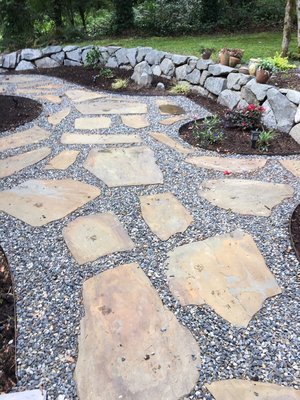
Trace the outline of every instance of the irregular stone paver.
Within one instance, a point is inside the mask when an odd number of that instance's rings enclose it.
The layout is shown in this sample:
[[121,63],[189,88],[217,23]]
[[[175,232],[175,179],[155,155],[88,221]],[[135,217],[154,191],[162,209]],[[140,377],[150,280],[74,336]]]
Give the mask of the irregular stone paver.
[[123,124],[124,124],[129,127],[137,129],[148,127],[150,125],[146,116],[142,115],[122,115],[121,117]]
[[99,99],[83,103],[74,103],[77,110],[83,114],[143,114],[147,113],[147,105],[143,103],[114,99],[105,100]]
[[35,390],[30,390],[21,392],[5,394],[1,394],[1,400],[45,400],[47,399],[47,395],[45,391],[42,392],[41,390],[37,389]]
[[219,315],[233,324],[240,327],[246,327],[253,316],[262,307],[264,300],[281,292],[274,277],[267,267],[263,258],[251,236],[240,230],[236,230],[231,233],[213,237],[200,242],[196,242],[178,247],[169,253],[168,268],[168,279],[171,292],[179,300],[182,305],[197,304],[197,305],[208,304]]
[[96,117],[94,118],[79,118],[75,119],[75,129],[85,130],[89,130],[100,129],[109,128],[111,125],[111,119],[107,117]]
[[59,124],[60,124],[60,122],[68,116],[71,110],[71,108],[69,107],[67,108],[66,108],[53,114],[48,117],[48,122],[53,125],[55,126]]
[[102,214],[95,214],[77,218],[66,226],[63,231],[63,235],[67,245],[76,261],[81,265],[105,255],[111,254],[115,252],[132,250],[135,246],[120,222],[114,214],[110,213],[104,213]]
[[158,236],[162,240],[167,240],[174,234],[180,232],[184,232],[193,221],[193,219],[191,215],[175,196],[171,193],[161,193],[161,194],[146,196],[140,196],[141,210],[143,218],[153,233]]
[[42,226],[50,222],[64,217],[95,198],[100,195],[100,190],[97,188],[88,184],[68,179],[61,180],[30,180],[25,182],[14,188],[0,192],[0,210],[5,212],[33,226]]
[[51,103],[58,104],[60,104],[62,100],[61,99],[59,96],[55,95],[45,94],[47,95],[38,96],[39,99],[45,100]]
[[184,155],[190,154],[194,152],[194,150],[186,148],[176,141],[168,136],[167,134],[159,132],[150,132],[149,135],[156,140],[162,143]]
[[300,177],[300,160],[296,160],[294,159],[292,160],[280,160],[281,165],[293,174],[294,176],[299,177]]
[[103,98],[107,97],[107,95],[91,91],[87,90],[75,89],[73,90],[67,90],[65,93],[65,94],[72,102],[77,103],[90,100],[96,99]]
[[118,134],[108,135],[86,134],[82,134],[64,133],[61,138],[61,143],[66,144],[96,144],[100,145],[115,144],[128,144],[141,143],[141,139],[139,135],[134,135]]
[[189,118],[187,117],[189,116],[177,115],[175,116],[161,120],[158,122],[162,125],[168,125],[166,126],[172,125],[178,122]]
[[214,180],[204,181],[198,193],[203,198],[217,206],[238,213],[247,215],[270,216],[273,207],[279,204],[285,199],[293,196],[293,188],[286,184],[278,184],[251,180],[233,179],[225,179],[223,180]]
[[45,85],[37,86],[38,89],[43,89],[48,90],[59,89],[63,88],[63,85],[59,84],[47,84]]
[[185,110],[181,107],[176,105],[176,104],[163,100],[158,99],[157,101],[156,99],[156,103],[159,108],[160,114],[165,115],[180,115],[185,114]]
[[156,164],[153,151],[147,147],[141,146],[142,147],[119,148],[101,150],[93,149],[89,152],[88,157],[83,167],[92,173],[110,187],[158,184],[163,183],[163,176],[161,171]]
[[51,152],[51,148],[46,147],[34,150],[24,153],[20,154],[0,160],[0,179],[11,175],[31,165],[35,164],[43,159],[48,156]]
[[[173,314],[162,303],[157,293],[146,276],[137,264],[127,264],[104,272],[86,281],[83,288],[85,315],[81,322],[81,331],[79,339],[79,354],[75,374],[80,399],[89,400],[114,400],[119,399],[142,400],[177,400],[191,391],[196,383],[198,378],[197,366],[200,356],[198,346],[190,332],[179,323]],[[94,368],[87,368],[90,364]]]
[[37,126],[35,126],[30,129],[6,136],[0,138],[0,152],[24,146],[26,145],[38,143],[50,137],[50,133],[44,129]]
[[218,381],[205,385],[208,390],[209,390],[216,400],[287,400],[300,400],[300,391],[290,387],[283,387],[275,384],[253,381],[249,381],[237,379]]
[[61,170],[65,170],[75,162],[77,157],[79,153],[79,151],[75,150],[65,150],[61,152],[51,160],[49,162],[45,167],[46,170],[56,169]]
[[187,162],[201,168],[211,169],[219,171],[229,171],[232,173],[237,173],[252,172],[256,170],[264,167],[266,163],[266,160],[260,159],[237,159],[221,157],[214,157],[204,156],[202,157],[190,157],[186,159],[186,163]]

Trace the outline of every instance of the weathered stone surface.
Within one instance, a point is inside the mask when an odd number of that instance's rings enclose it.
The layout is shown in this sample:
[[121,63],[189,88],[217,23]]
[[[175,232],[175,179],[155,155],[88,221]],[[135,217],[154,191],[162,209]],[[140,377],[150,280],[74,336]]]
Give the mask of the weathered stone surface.
[[220,171],[229,171],[232,173],[239,173],[252,172],[256,170],[264,167],[267,161],[263,159],[248,159],[220,157],[206,156],[198,157],[190,157],[186,159],[186,163],[187,162],[201,168],[205,168]]
[[31,70],[35,69],[36,68],[34,64],[32,62],[23,60],[21,61],[20,62],[15,69],[16,71]]
[[62,65],[64,61],[65,57],[65,54],[62,50],[61,52],[54,54],[51,55],[51,59],[52,59],[58,62],[60,66],[61,65]]
[[164,75],[173,76],[173,75],[175,71],[175,66],[171,60],[167,58],[166,58],[161,62],[160,66],[161,70]]
[[175,71],[176,80],[185,80],[187,75],[187,66],[185,63],[184,65],[177,67]]
[[290,387],[285,387],[270,383],[266,383],[254,381],[250,381],[235,379],[218,381],[205,385],[212,395],[214,396],[215,400],[253,400],[257,399],[262,400],[300,400],[300,391]]
[[277,129],[282,132],[288,133],[294,124],[294,120],[297,109],[297,107],[287,99],[285,95],[281,94],[277,89],[271,88],[273,89],[268,90],[267,95],[270,106],[275,116],[277,124]]
[[201,75],[200,81],[200,85],[203,86],[205,83],[206,79],[210,76],[211,76],[211,72],[210,74],[207,70],[204,70]]
[[131,49],[127,49],[127,57],[131,66],[133,67],[137,64],[136,57],[137,53],[137,49],[135,48],[129,48]]
[[235,179],[225,179],[223,180],[214,180],[204,181],[199,193],[199,195],[209,201],[213,204],[219,207],[232,210],[234,212],[246,215],[270,216],[273,207],[281,203],[284,199],[289,198],[293,195],[293,190],[291,186],[284,184],[277,184],[251,180]]
[[153,50],[151,47],[138,47],[137,50],[137,54],[136,59],[137,63],[139,63],[144,60],[146,55]]
[[93,118],[76,118],[75,121],[75,129],[84,130],[89,130],[102,129],[109,128],[111,125],[111,119],[108,117],[95,117]]
[[300,105],[299,105],[296,112],[294,120],[294,121],[297,125],[300,121]]
[[200,70],[200,71],[207,70],[208,70],[209,66],[213,64],[214,64],[212,60],[208,59],[210,60],[199,59],[196,65],[196,68]]
[[276,129],[277,127],[277,123],[276,119],[269,102],[266,100],[262,105],[265,110],[262,115],[262,118],[261,118],[263,125],[270,129]]
[[289,160],[285,159],[287,160],[279,160],[279,161],[283,167],[290,171],[291,173],[297,177],[300,177],[300,160],[293,159]]
[[151,85],[153,78],[153,73],[151,68],[147,62],[143,61],[141,62],[135,66],[133,76],[132,74],[131,78],[137,85],[142,86],[146,86],[146,87]]
[[247,75],[240,73],[230,73],[227,77],[227,88],[230,89],[240,91],[242,86],[245,86],[250,80],[254,79],[254,77],[249,75]]
[[188,74],[192,72],[196,67],[197,63],[199,59],[197,57],[191,56],[190,56],[188,61],[187,68],[187,72]]
[[121,117],[123,124],[124,124],[129,127],[137,129],[148,127],[150,125],[146,116],[144,115],[133,115],[125,116],[127,115],[122,115]]
[[[270,85],[257,83],[255,79],[253,79],[249,81],[244,88],[250,91],[258,101],[263,101],[266,99],[268,90],[272,88]],[[246,97],[242,97],[249,103],[252,103]]]
[[101,145],[106,144],[126,144],[141,143],[141,138],[137,135],[116,134],[110,135],[84,134],[68,133],[64,132],[61,138],[61,144],[97,144]]
[[60,66],[60,63],[49,57],[44,57],[44,58],[36,60],[35,63],[35,65],[39,68],[54,68]]
[[218,103],[230,109],[234,109],[238,104],[241,99],[241,96],[239,92],[236,92],[232,90],[225,89],[225,90],[221,92],[218,98]]
[[64,59],[63,65],[64,64],[66,66],[82,66],[82,63],[80,62],[68,59]]
[[11,69],[15,68],[18,61],[19,61],[20,56],[17,52],[14,52],[7,54],[3,56],[2,63],[2,67],[4,68]]
[[191,83],[194,84],[199,84],[200,80],[201,74],[199,70],[195,68],[191,73],[187,74],[186,78],[185,79]]
[[117,148],[101,150],[93,149],[89,152],[88,158],[84,164],[84,167],[104,182],[107,186],[112,187],[138,185],[146,185],[163,183],[163,176],[161,171],[155,162],[154,154],[153,151],[146,147],[143,146],[139,147]]
[[79,46],[73,45],[68,45],[64,47],[63,50],[64,52],[68,52],[73,51],[79,48],[77,47]]
[[187,58],[189,57],[182,55],[173,54],[171,58],[172,62],[177,66],[184,64],[187,62]]
[[56,126],[64,119],[68,116],[71,110],[71,108],[69,107],[61,110],[56,113],[53,114],[48,117],[48,122],[53,125]]
[[154,76],[161,76],[162,70],[161,72],[161,67],[158,65],[153,65],[151,68],[152,72]]
[[12,189],[0,192],[0,210],[5,212],[33,226],[42,226],[53,221],[64,217],[95,198],[100,195],[100,190],[93,186],[81,182],[67,179],[61,180],[29,180]]
[[58,104],[62,103],[60,102],[62,101],[60,96],[49,94],[44,94],[46,95],[38,96],[38,97],[43,100],[45,100],[51,103]]
[[212,93],[216,95],[218,95],[224,90],[227,88],[227,82],[225,78],[209,77],[206,80],[204,85],[207,90]]
[[129,61],[127,57],[127,49],[125,48],[121,48],[115,52],[116,62],[117,60],[118,66],[126,64],[129,64]]
[[0,160],[0,178],[6,177],[11,175],[31,165],[35,164],[43,159],[48,156],[51,152],[51,148],[44,147],[39,149],[20,154]]
[[65,150],[61,152],[51,160],[49,162],[45,167],[46,170],[56,169],[59,170],[65,170],[76,161],[76,159],[79,153],[79,151],[75,150]]
[[42,57],[43,55],[42,51],[38,49],[32,49],[26,48],[28,49],[23,49],[21,52],[21,59],[24,60],[31,61],[36,60]]
[[172,193],[161,193],[156,195],[144,196],[140,196],[141,210],[143,218],[153,233],[164,241],[169,239],[173,235],[179,232],[184,232],[193,221],[192,216]]
[[257,99],[255,95],[251,90],[251,88],[246,85],[241,88],[241,98],[248,104],[252,104],[259,105],[260,103]]
[[68,90],[64,93],[72,102],[77,103],[83,102],[96,99],[108,97],[104,94],[102,94],[95,92],[87,90],[79,89],[74,89],[72,90]]
[[[296,142],[300,144],[300,124],[298,124],[294,126],[289,133]],[[1,144],[1,140],[0,138],[0,142]]]
[[70,251],[79,265],[94,261],[100,257],[116,252],[132,250],[135,246],[120,222],[116,216],[112,213],[99,213],[96,214],[80,217],[69,223],[63,230],[63,236]]
[[1,400],[46,400],[47,398],[47,394],[45,390],[42,391],[38,389],[34,390],[28,390],[20,392],[4,394],[1,395]]
[[[167,400],[177,400],[190,392],[196,383],[199,373],[196,366],[199,362],[200,355],[197,343],[188,330],[181,326],[173,314],[162,303],[157,293],[144,273],[135,263],[118,267],[100,274],[86,281],[83,287],[83,292],[85,315],[81,322],[81,331],[79,339],[79,354],[75,372],[75,379],[77,384],[79,398],[86,400],[113,400],[117,399],[144,400],[162,399]],[[93,368],[86,367],[93,364]]]
[[164,51],[152,50],[146,54],[145,59],[146,62],[151,65],[160,64],[165,55]]
[[228,234],[219,235],[202,241],[192,243],[178,247],[169,254],[167,274],[170,290],[183,306],[208,304],[215,312],[232,324],[241,327],[246,327],[252,318],[261,308],[266,298],[282,293],[274,277],[267,267],[263,258],[251,236],[240,230],[236,230]]
[[160,124],[165,125],[172,125],[178,122],[183,120],[188,119],[188,117],[183,115],[177,115],[175,116],[161,120],[159,122]]
[[219,64],[211,64],[210,66],[209,64],[208,71],[214,76],[227,76],[227,75],[236,71],[237,73],[237,70],[233,68]]
[[170,103],[164,100],[157,100],[156,103],[157,104],[159,108],[160,114],[165,115],[182,115],[186,113],[184,109],[176,104]]
[[100,114],[143,114],[147,113],[147,106],[145,103],[135,102],[127,100],[117,99],[95,99],[95,100],[77,104],[76,102],[75,105],[76,109],[83,114],[95,114],[93,115]]
[[287,90],[286,96],[288,100],[298,105],[300,104],[300,93],[299,91],[288,89],[290,90]]
[[70,60],[75,61],[79,63],[82,61],[82,50],[79,48],[68,52],[66,52],[66,58]]
[[42,52],[43,56],[46,56],[54,54],[59,53],[62,51],[62,47],[60,46],[47,46],[47,47],[42,49]]
[[195,150],[187,148],[183,146],[179,143],[167,135],[167,134],[159,132],[150,132],[149,135],[159,142],[164,144],[182,154],[185,155],[195,152],[193,151]]
[[47,131],[37,126],[30,128],[30,129],[6,136],[0,138],[0,152],[8,150],[31,144],[38,143],[50,137],[50,133]]
[[158,82],[156,86],[156,90],[164,91],[165,90],[165,86],[164,83],[160,82]]

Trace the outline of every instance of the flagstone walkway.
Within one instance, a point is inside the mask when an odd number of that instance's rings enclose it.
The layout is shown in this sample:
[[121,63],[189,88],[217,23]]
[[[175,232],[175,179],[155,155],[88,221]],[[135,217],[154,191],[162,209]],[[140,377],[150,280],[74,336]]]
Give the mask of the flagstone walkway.
[[60,80],[43,76],[1,75],[0,92],[26,96],[43,102],[43,113],[38,119],[14,131],[2,133],[0,137],[0,224],[1,242],[14,276],[17,301],[17,343],[18,391],[45,387],[49,400],[171,400],[188,399],[245,400],[300,399],[299,283],[297,279],[298,262],[291,248],[288,232],[289,217],[300,200],[300,157],[260,157],[222,156],[189,146],[178,137],[178,126],[196,115],[204,117],[208,112],[184,97],[143,97],[94,92]]

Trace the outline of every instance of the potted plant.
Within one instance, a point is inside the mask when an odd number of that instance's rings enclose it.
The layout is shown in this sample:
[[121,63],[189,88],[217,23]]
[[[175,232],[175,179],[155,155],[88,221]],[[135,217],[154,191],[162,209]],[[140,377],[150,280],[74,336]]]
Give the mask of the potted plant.
[[266,83],[272,74],[272,73],[276,72],[276,68],[272,62],[271,60],[266,59],[262,59],[262,60],[258,62],[256,70],[256,81],[263,84]]
[[202,47],[204,48],[200,48],[200,52],[203,60],[204,59],[206,60],[210,59],[211,55],[215,50],[214,48],[206,48]]
[[236,65],[241,63],[241,60],[244,54],[244,50],[236,48],[237,49],[228,49],[229,55],[229,66],[231,67],[235,67]]
[[227,48],[222,48],[219,52],[219,60],[220,64],[224,65],[229,66],[229,60],[230,56],[229,51]]

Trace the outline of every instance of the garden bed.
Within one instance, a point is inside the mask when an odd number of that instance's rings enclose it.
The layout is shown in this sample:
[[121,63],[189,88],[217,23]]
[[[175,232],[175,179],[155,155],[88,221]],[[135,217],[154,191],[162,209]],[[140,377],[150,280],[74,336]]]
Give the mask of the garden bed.
[[291,241],[293,245],[294,249],[299,261],[300,261],[300,203],[295,209],[292,215],[290,223],[290,229]]
[[295,90],[300,91],[300,69],[298,68],[299,69],[294,69],[282,72],[277,73],[271,77],[268,83],[280,88],[286,88]]

